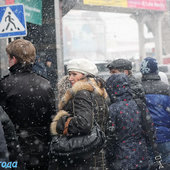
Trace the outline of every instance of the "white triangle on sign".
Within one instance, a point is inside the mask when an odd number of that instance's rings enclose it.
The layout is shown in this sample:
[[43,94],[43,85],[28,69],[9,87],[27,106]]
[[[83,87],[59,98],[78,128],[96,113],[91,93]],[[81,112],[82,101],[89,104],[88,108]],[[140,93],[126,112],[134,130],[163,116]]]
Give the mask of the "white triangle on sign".
[[25,31],[25,29],[21,23],[12,10],[8,7],[7,7],[5,12],[0,23],[0,33],[18,32]]

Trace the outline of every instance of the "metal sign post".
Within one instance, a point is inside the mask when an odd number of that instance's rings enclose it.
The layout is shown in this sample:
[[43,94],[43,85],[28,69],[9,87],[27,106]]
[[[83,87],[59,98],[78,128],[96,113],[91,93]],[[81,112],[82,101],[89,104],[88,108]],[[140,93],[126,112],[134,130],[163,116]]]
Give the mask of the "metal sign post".
[[57,66],[58,76],[58,80],[59,80],[63,77],[64,73],[64,68],[63,53],[62,35],[62,15],[60,5],[60,1],[58,0],[54,0],[54,4],[55,16],[55,22],[56,38],[56,45],[57,53],[56,51],[57,55]]

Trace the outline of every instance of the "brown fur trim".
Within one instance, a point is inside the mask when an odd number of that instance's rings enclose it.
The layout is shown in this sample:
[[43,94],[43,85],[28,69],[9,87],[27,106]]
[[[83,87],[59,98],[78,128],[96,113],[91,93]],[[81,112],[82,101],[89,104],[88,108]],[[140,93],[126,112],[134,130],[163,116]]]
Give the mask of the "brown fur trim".
[[61,110],[65,105],[72,97],[73,96],[72,93],[71,89],[68,89],[62,98],[58,105],[59,110]]
[[57,114],[53,119],[53,120],[50,126],[50,130],[52,135],[56,135],[57,133],[56,129],[57,125],[57,121],[62,117],[65,116],[69,116],[68,112],[64,111],[65,110],[60,110]]
[[76,82],[72,88],[73,93],[75,94],[79,91],[84,90],[90,91],[90,92],[94,91],[94,89],[90,83],[86,81],[87,82],[79,81],[77,83]]
[[61,101],[60,101],[58,106],[59,110],[63,109],[63,108],[65,105],[78,91],[85,90],[92,92],[93,92],[93,91],[101,96],[104,96],[102,97],[107,98],[108,95],[107,94],[106,90],[104,88],[100,88],[97,84],[95,80],[92,78],[90,78],[88,82],[87,79],[84,79],[77,82],[72,86],[72,88],[67,90]]
[[72,86],[72,88],[67,90],[61,101],[59,102],[58,107],[60,111],[70,99],[79,91],[84,90],[92,91],[95,89],[86,81],[82,80],[77,82]]
[[106,91],[105,88],[101,88],[97,85],[96,81],[92,78],[90,78],[91,83],[93,86],[95,90],[99,95],[104,97],[106,100],[107,96],[108,96]]
[[103,95],[105,99],[108,98],[108,95],[105,89],[104,90],[104,95]]
[[62,98],[66,92],[67,89],[71,88],[71,84],[69,80],[69,75],[67,75],[63,77],[58,83],[58,99],[60,102]]

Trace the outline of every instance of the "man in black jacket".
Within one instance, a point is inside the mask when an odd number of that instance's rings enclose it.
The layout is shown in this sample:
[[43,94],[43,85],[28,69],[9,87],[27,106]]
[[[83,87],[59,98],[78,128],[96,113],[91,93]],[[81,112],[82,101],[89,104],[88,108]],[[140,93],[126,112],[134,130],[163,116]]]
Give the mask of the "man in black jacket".
[[50,84],[47,80],[33,72],[32,67],[35,61],[36,52],[35,48],[31,42],[23,39],[17,39],[10,43],[6,48],[9,59],[10,74],[2,79],[0,82],[0,104],[9,116],[14,124],[16,129],[17,135],[19,136],[19,140],[26,164],[27,169],[32,170],[32,169],[36,170],[41,169],[47,170],[48,160],[48,143],[50,140],[49,130],[49,126],[51,121],[51,117],[55,112],[55,99],[53,91],[51,88]]

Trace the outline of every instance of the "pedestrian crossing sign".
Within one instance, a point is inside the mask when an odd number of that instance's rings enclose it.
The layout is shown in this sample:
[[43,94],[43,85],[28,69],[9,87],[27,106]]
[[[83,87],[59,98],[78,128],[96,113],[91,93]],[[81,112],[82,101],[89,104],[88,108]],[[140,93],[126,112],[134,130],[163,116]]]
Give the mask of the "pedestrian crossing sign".
[[24,13],[24,6],[20,4],[15,5],[1,6],[0,7],[0,38],[17,37],[25,36],[27,35],[26,24]]

